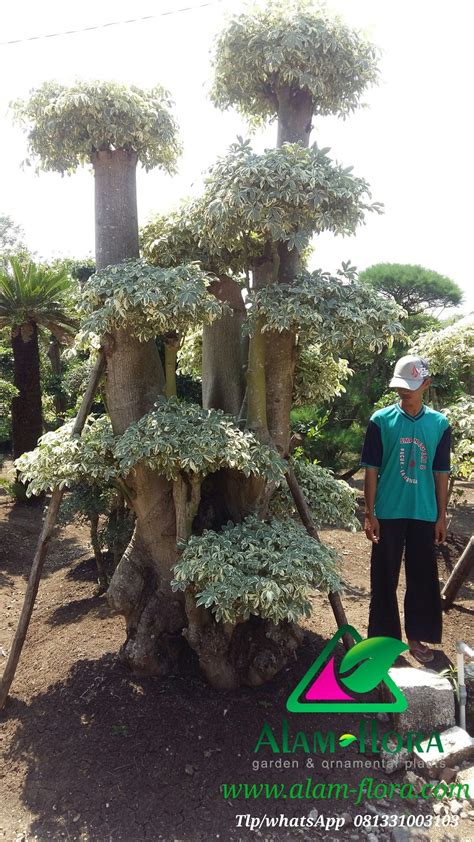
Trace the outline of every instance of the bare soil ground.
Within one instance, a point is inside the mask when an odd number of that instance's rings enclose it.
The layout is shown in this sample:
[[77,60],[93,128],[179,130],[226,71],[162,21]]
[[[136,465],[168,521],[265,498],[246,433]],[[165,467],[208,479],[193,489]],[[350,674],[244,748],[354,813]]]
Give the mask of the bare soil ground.
[[[360,717],[354,714],[288,715],[284,706],[289,693],[335,631],[335,623],[327,597],[315,592],[313,617],[306,623],[307,637],[294,663],[265,688],[228,693],[210,690],[191,661],[185,674],[164,680],[134,678],[115,657],[124,637],[122,618],[112,616],[103,597],[96,596],[95,570],[85,527],[74,525],[60,528],[52,542],[28,637],[7,707],[0,720],[0,840],[77,840],[95,842],[143,841],[192,842],[254,840],[357,839],[363,832],[353,827],[353,816],[368,809],[351,801],[225,801],[220,792],[221,783],[304,783],[309,775],[316,782],[344,782],[357,785],[363,775],[373,775],[377,782],[402,780],[402,771],[388,777],[382,770],[324,769],[319,756],[308,770],[305,755],[287,755],[299,759],[299,768],[253,771],[254,747],[265,720],[279,733],[283,716],[289,718],[290,730],[353,732]],[[0,498],[0,672],[14,634],[42,516],[41,507],[14,506],[6,495]],[[325,529],[324,540],[339,550],[345,591],[343,599],[349,622],[364,636],[367,628],[370,546],[363,535]],[[433,668],[440,671],[455,660],[455,641],[460,638],[474,643],[473,606],[474,583],[472,577],[462,588],[453,608],[445,615],[443,646],[439,646]],[[236,814],[308,816],[313,809],[326,816],[346,816],[346,825],[336,833],[326,829],[254,831],[236,825]],[[472,528],[474,489],[467,486],[468,503],[457,512],[450,525],[450,557],[454,564]],[[474,822],[466,817],[457,827],[395,836],[379,831],[379,840],[401,839],[474,840]],[[433,802],[416,807],[391,800],[386,813],[433,813]],[[332,757],[345,759],[358,756],[352,745]],[[442,582],[449,576],[445,561],[440,554],[439,571]]]

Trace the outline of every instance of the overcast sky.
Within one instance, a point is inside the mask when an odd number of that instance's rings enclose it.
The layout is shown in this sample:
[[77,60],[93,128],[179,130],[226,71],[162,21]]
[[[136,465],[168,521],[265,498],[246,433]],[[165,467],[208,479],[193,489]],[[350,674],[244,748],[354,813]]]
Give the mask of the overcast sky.
[[[353,238],[324,235],[317,238],[313,264],[332,271],[349,258],[360,270],[376,262],[418,263],[453,278],[465,292],[464,312],[474,309],[474,287],[471,268],[472,219],[471,197],[473,192],[471,108],[472,92],[471,2],[457,0],[333,0],[328,5],[366,33],[382,50],[380,85],[366,92],[366,107],[344,121],[333,118],[317,118],[311,139],[331,148],[332,156],[371,183],[373,199],[385,203],[384,216],[371,215]],[[25,229],[27,244],[45,258],[62,255],[81,257],[94,254],[93,178],[86,169],[69,178],[20,169],[27,150],[20,128],[12,126],[8,103],[51,77],[66,83],[78,78],[104,78],[150,87],[159,82],[171,91],[184,149],[178,176],[170,177],[159,172],[139,173],[139,220],[144,223],[155,210],[165,210],[199,189],[202,173],[240,134],[249,135],[245,123],[232,112],[220,113],[207,100],[211,69],[209,55],[215,33],[222,25],[226,14],[242,7],[236,0],[221,0],[200,8],[201,0],[136,0],[133,4],[119,0],[84,0],[79,4],[43,0],[42,4],[29,2],[3,4],[0,42],[154,15],[152,20],[106,27],[82,33],[0,46],[0,127],[2,140],[0,213],[8,213]],[[276,143],[275,125],[253,137],[258,150]],[[191,5],[191,11],[177,11]]]

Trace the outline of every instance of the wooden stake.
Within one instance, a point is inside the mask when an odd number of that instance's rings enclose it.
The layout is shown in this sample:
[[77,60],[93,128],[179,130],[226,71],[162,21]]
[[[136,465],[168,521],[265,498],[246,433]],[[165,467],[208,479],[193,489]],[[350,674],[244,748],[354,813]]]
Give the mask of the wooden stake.
[[[302,522],[308,533],[313,538],[320,543],[319,535],[316,527],[314,523],[310,509],[305,499],[292,467],[290,465],[285,476],[291,493]],[[329,592],[329,600],[339,629],[348,623],[347,619],[340,596],[338,592]],[[352,638],[347,632],[343,636],[344,646],[347,652],[355,644]]]
[[[61,502],[65,488],[55,487],[53,491],[37,546],[31,569],[20,617],[0,685],[0,712],[6,703],[10,688],[14,678],[25,640],[34,605],[38,591],[41,575],[49,544],[56,522]],[[105,368],[105,352],[101,349],[94,367],[91,373],[87,388],[72,430],[72,437],[79,437],[81,433],[90,410],[100,379]]]
[[451,606],[461,586],[466,579],[474,565],[474,536],[471,537],[466,547],[453,570],[441,593],[443,610],[445,610]]

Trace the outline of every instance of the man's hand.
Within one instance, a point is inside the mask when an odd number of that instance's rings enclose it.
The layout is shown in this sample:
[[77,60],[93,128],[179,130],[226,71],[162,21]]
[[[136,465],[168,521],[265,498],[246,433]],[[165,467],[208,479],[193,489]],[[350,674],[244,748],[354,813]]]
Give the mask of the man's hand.
[[378,543],[380,538],[380,527],[378,519],[373,515],[366,514],[364,526],[365,532],[367,539],[374,543]]
[[446,542],[447,532],[446,515],[442,515],[437,519],[435,526],[435,544],[442,544]]

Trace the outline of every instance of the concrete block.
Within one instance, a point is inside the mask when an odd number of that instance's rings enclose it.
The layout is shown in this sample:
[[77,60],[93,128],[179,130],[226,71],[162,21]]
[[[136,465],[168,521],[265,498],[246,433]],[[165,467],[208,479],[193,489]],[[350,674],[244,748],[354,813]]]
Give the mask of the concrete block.
[[394,714],[394,722],[395,730],[403,734],[409,731],[419,731],[425,734],[455,725],[455,705],[453,688],[447,678],[442,677],[435,671],[423,668],[399,667],[389,669],[389,675],[403,693],[408,703],[408,707],[406,711]]
[[465,682],[467,694],[466,713],[466,730],[471,734],[469,735],[474,736],[474,663],[465,663]]
[[429,773],[437,770],[441,770],[446,767],[451,767],[458,762],[474,758],[474,739],[462,728],[455,726],[439,733],[440,740],[442,745],[442,751],[434,744],[428,749],[429,740],[425,740],[420,743],[421,751],[414,747],[414,754],[422,763]]
[[474,766],[469,766],[458,773],[456,781],[463,785],[467,785],[469,789],[469,800],[471,804],[474,804]]

